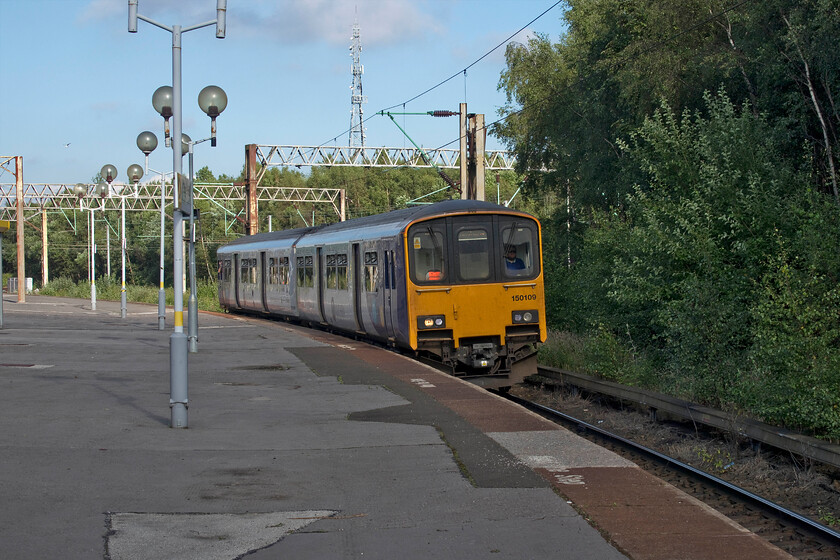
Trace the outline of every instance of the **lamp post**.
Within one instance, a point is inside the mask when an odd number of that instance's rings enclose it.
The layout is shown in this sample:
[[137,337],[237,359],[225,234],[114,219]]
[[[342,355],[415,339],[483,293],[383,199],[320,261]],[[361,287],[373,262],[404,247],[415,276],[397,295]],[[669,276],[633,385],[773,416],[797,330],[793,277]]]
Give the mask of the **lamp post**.
[[[95,209],[92,203],[89,206],[90,213],[91,231],[90,239],[91,243],[90,265],[91,277],[91,306],[92,310],[96,310],[96,302],[95,267],[96,244],[95,241]],[[95,189],[95,194],[101,198],[107,197],[109,190],[109,185],[101,181]],[[114,171],[114,176],[117,174]]]
[[[121,193],[121,318],[126,318],[127,312],[126,273],[125,269],[126,259],[126,235],[125,212],[125,193]],[[137,164],[133,164],[128,167],[127,171],[128,179],[133,185],[135,194],[137,193],[138,183],[144,174],[143,168]]]
[[[160,173],[161,177],[160,214],[160,244],[159,277],[158,316],[159,330],[165,330],[165,300],[164,277],[165,226],[165,187],[164,174]],[[136,142],[138,147],[145,155],[145,169],[147,174],[149,169],[148,164],[149,154],[156,149],[158,142],[157,138],[151,131],[144,131],[138,135]]]
[[[176,141],[172,145],[173,150],[174,228],[173,252],[174,286],[174,331],[170,338],[170,390],[171,428],[188,428],[188,365],[187,339],[183,331],[183,295],[182,284],[178,279],[182,278],[183,258],[182,216],[178,192],[182,168],[181,158],[182,154],[181,143]],[[172,134],[176,139],[180,139],[182,131],[181,94],[181,33],[216,24],[216,38],[225,38],[226,0],[217,0],[216,19],[182,29],[180,25],[168,26],[159,23],[138,13],[138,0],[128,0],[129,13],[128,24],[128,32],[136,33],[139,19],[170,32],[172,36],[172,94],[171,113],[158,111],[168,123],[169,116],[173,119]]]
[[[79,203],[80,210],[84,210],[82,203],[82,200],[87,193],[87,186],[82,184],[76,184],[72,189],[73,194],[76,196]],[[75,227],[75,216],[74,218],[74,229]],[[90,266],[90,259],[88,263]],[[89,236],[88,241],[89,243]],[[89,272],[90,274],[90,267]]]
[[212,146],[216,146],[216,118],[223,112],[227,105],[227,96],[223,89],[218,86],[210,85],[202,89],[198,96],[199,107],[211,118],[211,137],[193,142],[188,135],[182,134],[182,148],[189,153],[189,219],[189,260],[190,292],[188,308],[188,342],[189,352],[193,353],[197,352],[198,309],[195,262],[195,234],[197,214],[194,204],[194,145],[210,140]]
[[185,153],[189,154],[188,162],[189,194],[188,200],[189,216],[188,253],[188,261],[190,284],[190,293],[188,303],[188,352],[197,353],[197,337],[198,323],[197,314],[198,306],[196,290],[195,267],[194,222],[195,212],[193,195],[194,173],[193,147],[197,142],[192,142],[190,137],[186,134],[182,134],[182,147]]
[[[117,171],[116,167],[110,164],[107,164],[102,167],[100,171],[100,175],[104,181],[106,181],[109,188],[104,194],[100,194],[103,198],[107,196],[110,191],[110,186],[115,179],[117,175]],[[110,243],[108,243],[108,275],[110,275]]]

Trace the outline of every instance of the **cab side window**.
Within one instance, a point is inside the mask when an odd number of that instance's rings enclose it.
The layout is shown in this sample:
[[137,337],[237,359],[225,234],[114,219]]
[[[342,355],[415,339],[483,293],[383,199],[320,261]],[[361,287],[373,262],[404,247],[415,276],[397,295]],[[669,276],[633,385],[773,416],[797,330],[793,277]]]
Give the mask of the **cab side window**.
[[511,278],[534,277],[539,273],[539,257],[537,247],[538,241],[536,227],[531,221],[522,221],[506,220],[500,227],[500,235],[502,258],[502,272],[504,277]]

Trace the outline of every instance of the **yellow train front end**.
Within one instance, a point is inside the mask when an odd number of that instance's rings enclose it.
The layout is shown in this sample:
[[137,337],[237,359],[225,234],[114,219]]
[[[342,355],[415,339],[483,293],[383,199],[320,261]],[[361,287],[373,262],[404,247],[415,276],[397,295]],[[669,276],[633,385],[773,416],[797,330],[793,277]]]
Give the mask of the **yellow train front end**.
[[520,382],[528,375],[536,373],[536,348],[546,337],[546,324],[541,249],[540,223],[527,214],[506,210],[486,213],[472,212],[419,221],[408,227],[405,240],[408,265],[407,306],[409,314],[410,346],[419,353],[450,368],[452,373],[489,388],[505,388]]

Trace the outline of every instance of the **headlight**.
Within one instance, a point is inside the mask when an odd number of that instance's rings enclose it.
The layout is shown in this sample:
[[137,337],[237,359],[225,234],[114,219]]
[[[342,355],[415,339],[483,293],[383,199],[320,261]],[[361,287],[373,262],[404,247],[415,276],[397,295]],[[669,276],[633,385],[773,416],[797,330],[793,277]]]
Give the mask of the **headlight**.
[[418,330],[433,329],[440,329],[446,327],[445,319],[445,315],[435,315],[433,316],[418,316],[417,321]]
[[537,310],[524,310],[520,311],[512,311],[512,322],[515,324],[531,323],[535,323],[539,322],[539,315]]

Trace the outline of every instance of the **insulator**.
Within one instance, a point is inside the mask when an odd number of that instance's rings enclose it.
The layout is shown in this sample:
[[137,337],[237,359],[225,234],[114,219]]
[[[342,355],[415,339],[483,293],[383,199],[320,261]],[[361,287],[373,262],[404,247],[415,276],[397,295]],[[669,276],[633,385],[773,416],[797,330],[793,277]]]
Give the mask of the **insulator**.
[[451,111],[445,110],[437,110],[433,111],[430,111],[429,114],[434,117],[446,117],[460,115],[458,114],[460,113]]

